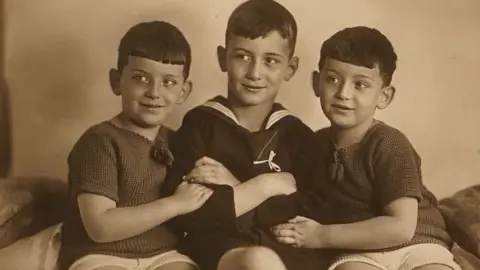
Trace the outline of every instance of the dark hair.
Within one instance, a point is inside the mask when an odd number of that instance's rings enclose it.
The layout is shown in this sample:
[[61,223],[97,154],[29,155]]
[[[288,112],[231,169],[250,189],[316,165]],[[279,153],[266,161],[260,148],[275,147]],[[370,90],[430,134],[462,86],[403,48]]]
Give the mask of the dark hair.
[[278,31],[280,35],[288,41],[290,49],[290,56],[292,56],[295,49],[297,34],[297,24],[292,14],[284,7],[280,4],[272,0],[250,0],[243,3],[236,8],[231,15],[227,24],[227,28],[225,36],[226,44],[228,47],[228,42],[232,34],[233,35],[253,39],[260,37],[264,37],[274,30]]
[[346,28],[336,33],[323,43],[320,54],[319,69],[322,69],[327,58],[329,58],[354,65],[370,68],[378,67],[385,86],[390,84],[396,67],[397,56],[391,43],[386,36],[376,29],[363,26],[355,26],[357,27]]
[[164,63],[184,65],[183,75],[185,79],[188,78],[191,62],[191,49],[189,44],[185,37],[179,29],[170,23],[162,21],[153,21],[149,22],[142,22],[130,28],[121,40],[118,49],[118,58],[117,67],[120,72],[128,63],[128,57],[131,56],[141,57]]

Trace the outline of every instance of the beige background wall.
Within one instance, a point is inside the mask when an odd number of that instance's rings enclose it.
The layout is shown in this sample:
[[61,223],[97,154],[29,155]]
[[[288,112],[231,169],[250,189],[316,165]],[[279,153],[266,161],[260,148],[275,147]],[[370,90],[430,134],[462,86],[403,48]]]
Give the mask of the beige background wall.
[[[13,175],[46,175],[67,178],[66,158],[74,142],[87,127],[114,115],[119,110],[119,100],[111,94],[107,80],[108,69],[116,64],[116,48],[120,38],[130,25],[143,20],[167,20],[173,22],[185,33],[193,48],[192,78],[195,88],[190,100],[172,118],[169,124],[177,128],[185,110],[218,93],[225,93],[225,76],[218,70],[215,54],[215,47],[222,42],[227,17],[240,0],[182,0],[145,0],[141,1],[121,0],[57,0],[6,0],[6,74],[11,90],[13,121]],[[328,125],[309,87],[310,71],[315,68],[321,42],[335,31],[348,26],[362,24],[378,28],[391,38],[399,56],[398,71],[393,78],[398,90],[396,99],[390,108],[380,113],[378,118],[401,129],[411,140],[423,158],[424,181],[438,196],[442,197],[468,185],[480,182],[480,16],[480,0],[448,0],[390,1],[376,0],[279,0],[296,16],[299,27],[299,37],[297,53],[301,60],[299,72],[290,83],[286,84],[278,99],[314,129]]]

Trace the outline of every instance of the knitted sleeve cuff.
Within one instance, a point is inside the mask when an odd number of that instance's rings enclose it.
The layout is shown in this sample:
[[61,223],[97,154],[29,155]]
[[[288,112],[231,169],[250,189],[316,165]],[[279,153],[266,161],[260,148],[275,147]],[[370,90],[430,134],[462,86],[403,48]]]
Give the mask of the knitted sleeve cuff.
[[116,188],[110,188],[103,186],[96,186],[95,184],[89,183],[82,183],[82,185],[76,187],[74,193],[77,196],[83,193],[95,194],[101,196],[106,197],[118,203],[119,201],[118,193]]
[[409,197],[417,199],[419,203],[423,198],[421,194],[420,189],[416,189],[414,188],[410,189],[406,188],[402,188],[390,193],[384,193],[381,198],[380,205],[382,207],[384,207],[396,200],[405,197]]

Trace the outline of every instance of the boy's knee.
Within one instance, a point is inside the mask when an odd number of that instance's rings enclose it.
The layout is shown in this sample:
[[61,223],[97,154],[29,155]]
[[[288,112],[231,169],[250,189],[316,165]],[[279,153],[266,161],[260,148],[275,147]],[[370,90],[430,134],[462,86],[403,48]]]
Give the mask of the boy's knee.
[[218,270],[230,269],[247,270],[275,269],[282,270],[286,270],[279,256],[272,250],[268,248],[259,246],[257,247],[240,248],[232,250],[226,253],[221,259],[218,266]]
[[242,262],[245,266],[252,266],[248,269],[257,269],[261,266],[265,265],[269,265],[277,263],[281,261],[280,257],[272,250],[268,248],[262,247],[251,247],[247,248],[243,251],[241,256]]
[[197,270],[198,268],[194,265],[189,263],[181,262],[171,262],[173,263],[168,263],[164,265],[156,267],[154,270]]
[[[458,270],[453,268],[452,267],[440,264],[431,264],[429,265],[422,266],[415,268],[413,269],[415,270]],[[460,269],[459,267],[458,269]]]
[[334,268],[329,268],[329,270],[380,270],[382,269],[377,267],[369,264],[358,262],[347,262],[349,263],[344,263]]
[[125,268],[116,266],[106,266],[102,267],[94,268],[94,270],[126,270],[129,268]]

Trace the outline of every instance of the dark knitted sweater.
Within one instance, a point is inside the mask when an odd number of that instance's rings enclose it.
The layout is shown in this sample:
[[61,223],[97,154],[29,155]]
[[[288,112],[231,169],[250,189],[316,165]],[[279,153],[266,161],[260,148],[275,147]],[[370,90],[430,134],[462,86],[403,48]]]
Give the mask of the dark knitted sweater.
[[118,207],[131,207],[151,202],[160,198],[160,192],[166,173],[166,166],[160,160],[166,156],[164,138],[168,137],[166,129],[161,129],[157,142],[153,142],[135,133],[120,128],[108,122],[104,122],[88,129],[80,138],[73,148],[68,158],[69,174],[70,201],[71,213],[64,222],[62,232],[61,247],[59,261],[63,269],[67,269],[74,261],[88,254],[105,254],[128,258],[150,257],[172,249],[177,240],[173,233],[165,226],[161,225],[142,234],[123,240],[107,243],[94,243],[87,234],[80,215],[77,202],[77,196],[81,193],[93,193],[107,197],[115,201]]
[[383,208],[391,202],[402,197],[413,197],[419,201],[418,222],[416,231],[412,240],[402,246],[420,243],[436,243],[448,247],[453,243],[446,230],[446,226],[441,214],[437,208],[437,198],[423,185],[421,170],[421,159],[408,139],[399,131],[379,121],[376,125],[372,126],[361,141],[351,146],[336,150],[330,137],[328,128],[317,131],[317,140],[319,148],[319,162],[317,173],[312,184],[315,196],[311,195],[309,208],[306,213],[322,224],[337,224],[358,222],[380,216]]

